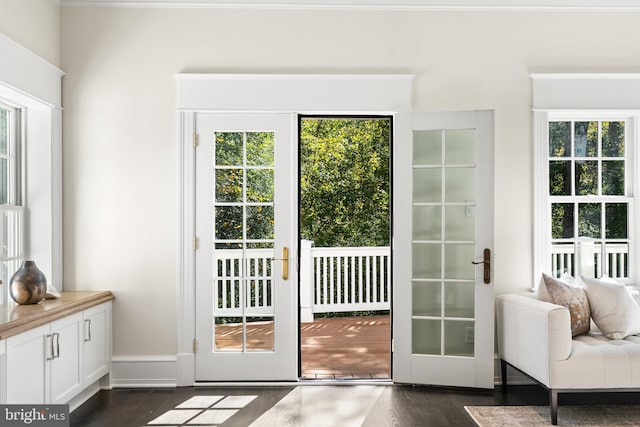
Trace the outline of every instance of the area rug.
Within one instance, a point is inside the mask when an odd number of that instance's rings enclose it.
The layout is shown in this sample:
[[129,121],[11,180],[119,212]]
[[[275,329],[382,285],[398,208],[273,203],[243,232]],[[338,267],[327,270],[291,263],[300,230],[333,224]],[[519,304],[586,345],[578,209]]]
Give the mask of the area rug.
[[[591,405],[589,406],[559,406],[558,411],[558,426],[586,427],[640,426],[640,405]],[[479,427],[512,427],[516,426],[527,427],[551,426],[550,415],[550,408],[546,406],[465,406],[466,410]]]

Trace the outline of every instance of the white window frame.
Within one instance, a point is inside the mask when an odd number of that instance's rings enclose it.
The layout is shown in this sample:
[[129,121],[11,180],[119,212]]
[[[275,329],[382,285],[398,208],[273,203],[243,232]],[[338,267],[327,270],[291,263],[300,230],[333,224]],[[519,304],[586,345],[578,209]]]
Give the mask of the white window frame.
[[23,126],[22,141],[23,187],[21,191],[24,214],[23,231],[24,235],[23,258],[35,261],[41,271],[46,275],[48,284],[55,287],[59,290],[63,290],[62,177],[62,82],[63,72],[37,55],[0,33],[0,57],[4,58],[0,71],[0,98],[22,111]]
[[[22,192],[24,181],[22,158],[22,137],[24,130],[22,116],[22,110],[0,99],[0,108],[9,112],[9,119],[7,149],[7,154],[0,154],[0,159],[6,159],[8,164],[7,189],[7,203],[0,204],[0,212],[2,228],[0,230],[0,244],[4,248],[0,253],[0,280],[8,286],[0,286],[0,304],[10,301],[8,283],[13,272],[17,270],[24,259],[24,208],[22,202],[24,198]],[[6,217],[6,235],[4,227],[4,217]]]
[[[627,284],[632,283],[635,276],[635,245],[634,230],[635,216],[634,212],[636,188],[639,188],[635,178],[638,174],[634,172],[637,164],[635,147],[637,146],[636,132],[637,126],[637,115],[631,115],[627,112],[602,112],[566,111],[556,112],[536,112],[537,120],[541,123],[536,141],[537,160],[535,181],[538,185],[538,208],[539,226],[535,234],[535,239],[539,240],[538,249],[540,271],[549,274],[557,273],[551,264],[553,240],[551,234],[551,206],[554,202],[577,203],[612,203],[619,202],[629,204],[628,217],[627,240],[628,246],[627,277],[616,279]],[[608,196],[604,195],[590,196],[553,196],[549,195],[549,161],[553,159],[549,157],[548,130],[549,122],[566,121],[570,122],[581,121],[625,121],[625,194],[621,196]],[[565,239],[574,242],[574,267],[576,274],[581,274],[580,246],[584,244],[587,248],[591,239],[584,240],[579,237]],[[574,156],[567,156],[556,160],[574,161]],[[601,157],[593,157],[594,161],[601,160]],[[600,237],[594,241],[602,241]],[[603,252],[601,259],[605,260]],[[571,187],[575,189],[574,182]],[[587,264],[592,261],[587,259]],[[598,277],[600,272],[595,272]]]
[[[628,237],[629,241],[628,278],[622,281],[627,284],[636,284],[637,266],[640,259],[636,243],[640,237],[640,214],[635,207],[640,187],[638,136],[640,113],[640,74],[533,74],[532,78],[533,88],[534,188],[534,224],[533,247],[534,256],[533,283],[538,283],[541,273],[551,273],[551,226],[549,186],[548,151],[548,122],[562,119],[571,120],[612,120],[624,118],[627,122],[625,133],[626,139],[625,196],[630,197]],[[577,196],[575,200],[588,196]]]

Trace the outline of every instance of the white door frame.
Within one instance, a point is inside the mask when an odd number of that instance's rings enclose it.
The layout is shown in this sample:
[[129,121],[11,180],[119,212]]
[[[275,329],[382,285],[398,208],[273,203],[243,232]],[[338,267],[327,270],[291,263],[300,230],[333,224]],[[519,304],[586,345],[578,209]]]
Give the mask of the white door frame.
[[[176,373],[178,386],[189,386],[195,384],[195,356],[194,351],[195,325],[195,253],[193,249],[195,232],[194,119],[195,112],[237,112],[241,113],[258,112],[273,113],[277,112],[307,114],[371,114],[390,115],[411,111],[413,75],[354,75],[290,75],[274,74],[270,75],[238,74],[178,74],[177,78],[178,168],[178,270],[176,299],[178,312]],[[291,259],[297,259],[297,254],[290,254]]]

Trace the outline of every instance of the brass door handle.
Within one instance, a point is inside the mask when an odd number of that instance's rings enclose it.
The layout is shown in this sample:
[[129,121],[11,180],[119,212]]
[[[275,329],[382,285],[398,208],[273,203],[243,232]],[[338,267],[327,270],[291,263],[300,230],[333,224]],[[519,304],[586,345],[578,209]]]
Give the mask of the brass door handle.
[[282,267],[282,279],[284,280],[288,280],[289,264],[289,251],[288,247],[284,246],[282,250],[282,258],[272,258],[273,261],[278,260],[283,262]]
[[483,254],[483,261],[472,261],[471,263],[475,265],[484,264],[483,271],[483,277],[485,285],[491,283],[491,253],[489,248],[485,248]]

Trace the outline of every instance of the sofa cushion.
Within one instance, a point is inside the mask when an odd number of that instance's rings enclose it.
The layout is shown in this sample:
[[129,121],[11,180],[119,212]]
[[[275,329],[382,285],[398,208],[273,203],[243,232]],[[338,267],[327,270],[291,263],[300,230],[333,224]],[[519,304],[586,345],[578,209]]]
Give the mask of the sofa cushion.
[[640,334],[640,308],[636,303],[626,286],[611,280],[600,280],[589,278],[582,278],[591,309],[591,314],[595,323],[605,336],[610,339],[622,339],[628,336],[633,335]]
[[621,340],[612,340],[599,333],[590,333],[573,338],[572,356],[564,361],[550,361],[550,383],[548,387],[566,389],[587,389],[636,388],[640,387],[640,336],[630,336]]
[[573,286],[551,277],[543,273],[539,286],[538,293],[538,298],[541,300],[563,306],[568,308],[571,320],[571,330],[572,336],[580,335],[589,332],[591,313],[588,299],[584,289],[578,286]]

